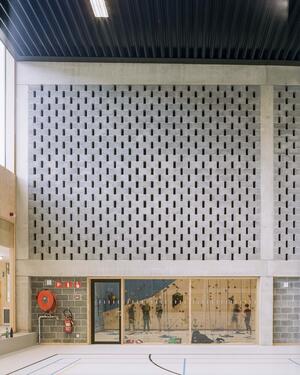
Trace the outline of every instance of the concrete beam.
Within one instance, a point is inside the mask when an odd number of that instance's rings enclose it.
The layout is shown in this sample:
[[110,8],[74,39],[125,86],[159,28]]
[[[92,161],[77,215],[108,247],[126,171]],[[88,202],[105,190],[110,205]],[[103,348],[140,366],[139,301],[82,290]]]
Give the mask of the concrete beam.
[[148,84],[233,84],[265,85],[280,84],[300,84],[300,67],[237,65],[176,64],[118,63],[41,62],[17,62],[17,84],[25,85],[32,84]]
[[63,260],[59,261],[51,260],[17,260],[17,275],[21,276],[117,276],[132,276],[150,277],[154,276],[159,277],[189,276],[204,277],[210,276],[229,277],[260,277],[289,275],[300,276],[300,261],[289,262],[275,261],[192,261],[132,261],[128,262],[124,261],[73,261]]

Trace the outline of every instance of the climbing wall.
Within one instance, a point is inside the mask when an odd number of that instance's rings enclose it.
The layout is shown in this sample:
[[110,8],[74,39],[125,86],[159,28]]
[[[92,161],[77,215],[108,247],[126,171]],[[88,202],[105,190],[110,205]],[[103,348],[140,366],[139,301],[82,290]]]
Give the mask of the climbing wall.
[[241,313],[239,314],[238,329],[245,329],[244,316],[245,304],[249,304],[252,312],[251,317],[252,326],[255,327],[256,317],[256,279],[199,279],[197,280],[192,280],[192,328],[202,330],[233,330],[237,327],[231,322],[234,305],[237,304],[241,307]]
[[[165,330],[188,330],[189,308],[189,297],[188,293],[189,289],[189,281],[177,279],[178,280],[170,280],[170,284],[166,285],[163,289],[157,291],[152,295],[143,299],[134,299],[132,294],[129,289],[126,280],[125,283],[125,301],[127,301],[124,311],[125,330],[129,329],[128,309],[132,302],[135,306],[135,330],[143,330],[143,323],[142,304],[146,302],[150,305],[150,312],[151,330],[159,330],[159,325],[156,314],[156,304],[159,299],[161,300],[163,311],[161,322],[161,327]],[[105,312],[103,315],[104,319],[104,325],[105,329],[115,329],[115,310]],[[183,301],[173,307],[172,298],[176,293],[180,293],[183,297]],[[144,280],[135,280],[138,289],[144,287]]]

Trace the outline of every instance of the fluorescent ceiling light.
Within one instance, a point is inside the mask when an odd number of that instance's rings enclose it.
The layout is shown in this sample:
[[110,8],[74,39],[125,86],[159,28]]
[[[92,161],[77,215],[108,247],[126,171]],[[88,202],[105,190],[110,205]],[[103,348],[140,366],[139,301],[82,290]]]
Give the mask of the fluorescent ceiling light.
[[105,0],[90,0],[91,5],[94,13],[95,17],[102,17],[107,18],[108,16],[108,12],[106,7]]

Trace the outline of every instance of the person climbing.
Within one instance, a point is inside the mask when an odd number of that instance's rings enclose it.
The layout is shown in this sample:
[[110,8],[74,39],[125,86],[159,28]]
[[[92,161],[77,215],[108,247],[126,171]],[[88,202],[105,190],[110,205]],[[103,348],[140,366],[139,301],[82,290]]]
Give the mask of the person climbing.
[[156,314],[158,321],[159,331],[161,331],[161,320],[163,312],[163,306],[160,298],[159,298],[156,303]]
[[237,334],[238,332],[239,315],[241,311],[239,304],[235,304],[233,308],[232,317],[231,321],[232,323],[235,327]]
[[134,303],[131,303],[128,309],[129,328],[129,330],[133,330],[134,332],[135,328],[135,307]]
[[246,328],[246,331],[250,333],[250,336],[252,333],[252,329],[250,324],[251,318],[251,312],[252,314],[249,304],[245,304],[244,316],[244,320]]
[[149,331],[150,329],[150,306],[148,302],[144,302],[144,303],[141,307],[143,315],[144,327],[144,331]]

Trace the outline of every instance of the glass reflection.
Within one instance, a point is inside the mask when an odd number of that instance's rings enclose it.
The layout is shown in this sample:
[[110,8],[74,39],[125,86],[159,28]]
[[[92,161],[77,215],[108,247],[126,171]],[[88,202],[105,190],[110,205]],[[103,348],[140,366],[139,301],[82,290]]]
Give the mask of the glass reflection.
[[146,280],[125,280],[125,343],[139,344],[144,343],[170,343],[168,344],[186,343],[189,341],[188,306],[188,280],[157,280],[150,279]]
[[197,280],[192,280],[192,301],[191,299],[192,311],[191,315],[192,323],[192,343],[255,343],[256,339],[255,327],[256,295],[256,280],[248,279],[201,279]]
[[120,281],[95,281],[93,286],[94,290],[94,315],[93,313],[94,320],[93,324],[94,328],[94,342],[105,342],[109,343],[120,342]]

